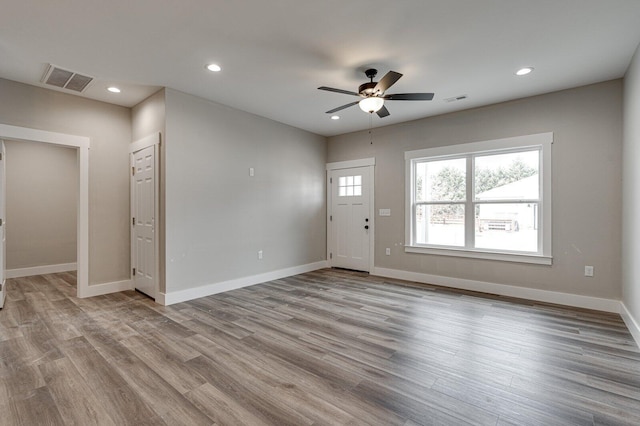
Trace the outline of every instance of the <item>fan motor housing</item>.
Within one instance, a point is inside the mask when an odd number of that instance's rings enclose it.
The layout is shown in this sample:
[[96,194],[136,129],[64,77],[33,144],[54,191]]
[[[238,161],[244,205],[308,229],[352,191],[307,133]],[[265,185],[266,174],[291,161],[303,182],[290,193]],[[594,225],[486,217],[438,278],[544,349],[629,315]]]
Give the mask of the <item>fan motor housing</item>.
[[367,97],[376,95],[378,91],[374,91],[375,86],[376,88],[377,82],[368,82],[361,85],[360,85],[358,90],[361,95]]

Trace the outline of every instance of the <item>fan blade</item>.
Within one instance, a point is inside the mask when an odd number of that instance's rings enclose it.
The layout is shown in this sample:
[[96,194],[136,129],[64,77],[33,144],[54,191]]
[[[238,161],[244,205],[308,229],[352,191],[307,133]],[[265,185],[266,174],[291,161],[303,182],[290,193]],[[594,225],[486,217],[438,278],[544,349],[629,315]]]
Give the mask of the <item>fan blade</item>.
[[383,96],[384,99],[389,100],[398,100],[421,101],[429,101],[433,99],[435,93],[409,93],[405,94],[391,94]]
[[403,74],[398,73],[393,71],[389,71],[377,84],[374,89],[374,92],[378,92],[382,93],[384,92],[401,78]]
[[359,103],[359,101],[357,101],[347,104],[341,106],[325,112],[328,114],[330,114],[341,110],[350,107]]
[[383,105],[381,109],[380,109],[376,112],[379,117],[382,118],[383,118],[390,115],[390,114],[387,108]]
[[322,86],[317,89],[322,90],[333,92],[351,95],[356,96],[361,96],[357,93],[340,89]]

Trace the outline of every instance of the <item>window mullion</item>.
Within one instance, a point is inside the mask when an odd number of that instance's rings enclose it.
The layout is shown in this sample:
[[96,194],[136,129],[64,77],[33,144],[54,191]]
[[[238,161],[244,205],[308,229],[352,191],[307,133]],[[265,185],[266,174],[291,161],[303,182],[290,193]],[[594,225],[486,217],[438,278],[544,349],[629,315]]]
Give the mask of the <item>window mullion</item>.
[[416,222],[417,206],[416,199],[417,201],[417,193],[416,180],[417,176],[416,169],[417,162],[413,159],[411,162],[411,173],[410,175],[411,185],[410,189],[411,193],[411,226],[409,231],[410,233],[411,245],[416,244],[417,240],[416,228],[417,226]]
[[474,174],[473,174],[475,158],[471,155],[467,157],[466,166],[466,189],[465,212],[465,248],[471,248],[475,247],[475,210],[473,202],[474,187]]

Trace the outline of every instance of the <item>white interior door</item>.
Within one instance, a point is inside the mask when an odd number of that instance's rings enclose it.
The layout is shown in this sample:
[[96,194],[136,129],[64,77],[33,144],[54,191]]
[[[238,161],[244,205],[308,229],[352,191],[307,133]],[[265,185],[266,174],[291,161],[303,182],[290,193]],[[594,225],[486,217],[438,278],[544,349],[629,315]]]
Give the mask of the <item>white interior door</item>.
[[0,308],[3,307],[6,295],[5,279],[6,251],[6,237],[5,233],[6,223],[6,183],[5,160],[5,146],[4,141],[1,141],[0,154]]
[[370,268],[370,255],[373,226],[373,217],[371,213],[370,188],[370,167],[354,167],[330,171],[331,199],[329,225],[331,235],[330,244],[329,262],[331,266],[369,272]]
[[133,228],[132,237],[132,274],[135,289],[155,299],[157,290],[156,261],[156,234],[155,230],[156,182],[156,172],[155,145],[133,152],[132,200],[132,224]]

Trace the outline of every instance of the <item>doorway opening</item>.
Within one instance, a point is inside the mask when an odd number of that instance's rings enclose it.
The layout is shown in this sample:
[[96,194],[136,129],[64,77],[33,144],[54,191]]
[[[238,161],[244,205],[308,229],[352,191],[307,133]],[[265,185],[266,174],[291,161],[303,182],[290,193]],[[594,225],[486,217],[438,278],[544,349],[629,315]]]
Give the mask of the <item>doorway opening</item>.
[[16,141],[5,139],[5,167],[6,175],[5,186],[6,206],[5,221],[11,225],[6,230],[6,278],[12,278],[62,272],[77,271],[77,188],[78,184],[77,153],[76,149],[56,145],[25,141]]
[[[88,187],[89,165],[89,151],[90,141],[88,137],[78,136],[8,125],[0,123],[0,139],[7,140],[46,143],[76,149],[78,176],[76,198],[76,210],[77,214],[76,229],[76,253],[77,275],[77,297],[89,297],[88,261],[89,249],[89,225],[88,221],[89,207]],[[4,279],[4,267],[1,273]]]

